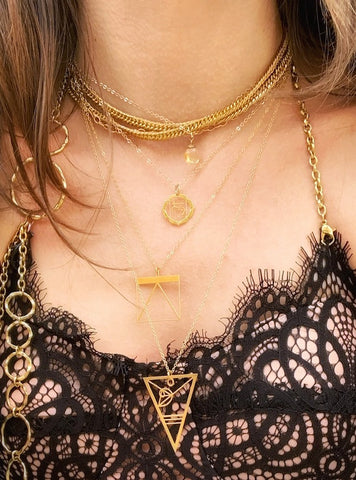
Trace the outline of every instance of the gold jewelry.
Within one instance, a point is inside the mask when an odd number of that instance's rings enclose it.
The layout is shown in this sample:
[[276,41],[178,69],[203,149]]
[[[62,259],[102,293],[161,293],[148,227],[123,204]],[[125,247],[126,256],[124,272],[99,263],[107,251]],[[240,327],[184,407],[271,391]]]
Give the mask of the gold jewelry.
[[[102,82],[97,81],[95,77],[87,76],[87,79],[92,83],[96,85],[109,93],[114,96],[118,97],[124,102],[130,105],[134,106],[138,109],[166,123],[172,123],[172,120],[166,117],[138,104],[133,100],[122,94],[116,90],[106,84]],[[201,161],[198,155],[197,150],[194,144],[194,135],[190,133],[190,141],[184,155],[187,164],[196,165]],[[78,71],[81,78],[85,78],[83,72],[79,69],[78,65],[74,64],[75,69]]]
[[164,203],[162,209],[163,216],[173,225],[178,226],[185,224],[192,218],[195,208],[192,201],[180,191],[187,186],[197,173],[201,171],[204,166],[208,165],[215,156],[232,140],[234,136],[242,130],[252,118],[260,108],[264,105],[265,101],[263,100],[260,105],[251,111],[234,129],[230,134],[208,157],[205,161],[195,166],[185,178],[179,183],[174,182],[171,177],[165,174],[160,167],[157,166],[155,161],[149,157],[145,155],[141,148],[137,146],[131,138],[123,131],[119,132],[129,145],[135,148],[137,153],[145,162],[148,166],[153,167],[157,175],[167,183],[174,190],[174,194],[169,197]]
[[186,223],[193,215],[195,209],[191,200],[185,195],[181,193],[179,185],[176,185],[175,191],[174,195],[171,195],[164,203],[162,210],[163,216],[167,219],[169,223],[176,226],[180,226]]
[[[139,240],[157,276],[136,278],[136,289],[137,299],[139,299],[144,285],[151,287],[151,292],[147,299],[137,311],[137,320],[141,319],[144,312],[146,312],[146,307],[152,299],[152,295],[156,292],[161,292],[169,305],[173,313],[175,318],[180,319],[180,279],[179,275],[169,275],[161,276],[160,273],[166,266],[178,249],[185,241],[197,226],[228,180],[262,124],[269,111],[270,106],[266,106],[262,118],[260,118],[252,132],[234,160],[227,170],[225,175],[222,179],[202,210],[196,221],[175,244],[170,250],[161,266],[159,267],[140,230],[135,220],[132,212],[123,195],[115,177],[111,176],[110,179],[112,181],[118,195],[122,202],[135,231],[136,236]],[[94,126],[85,112],[82,112],[84,122],[87,128],[93,151],[98,165],[98,169],[104,184],[106,183],[105,177],[97,156],[97,150],[99,150],[107,168],[109,166],[103,149],[96,134]],[[175,303],[168,297],[164,288],[165,283],[176,284],[178,291],[178,297]],[[228,138],[213,152],[214,155],[233,138],[233,131]],[[241,124],[235,129],[241,129]],[[248,121],[245,118],[244,122]],[[128,139],[129,143],[132,140]]]
[[[147,305],[143,302],[152,333],[167,373],[168,375],[144,377],[144,381],[159,418],[174,451],[178,449],[197,378],[197,374],[193,373],[185,374],[176,374],[184,351],[205,305],[212,287],[220,270],[239,220],[241,212],[249,193],[270,132],[277,114],[279,106],[279,101],[272,115],[261,145],[257,153],[255,161],[251,169],[240,200],[237,206],[233,221],[232,226],[224,244],[223,249],[202,300],[193,319],[192,323],[179,351],[172,369],[169,366]],[[114,222],[120,239],[126,252],[127,260],[135,277],[137,284],[137,276],[135,272],[133,262],[129,252],[128,244],[122,231],[117,211],[114,207],[109,190],[107,195]],[[139,285],[138,286],[142,301],[143,295]],[[96,148],[94,152],[97,159]],[[104,182],[106,178],[102,177]],[[101,172],[100,164],[98,165]]]
[[[181,304],[180,275],[161,275],[158,268],[155,276],[149,277],[137,277],[136,284],[136,289],[137,299],[139,300],[140,294],[139,289],[141,289],[145,286],[149,286],[152,287],[149,295],[145,302],[143,307],[137,310],[137,321],[140,321],[142,317],[145,313],[156,291],[161,292],[161,293],[169,306],[171,311],[173,312],[175,318],[179,320],[181,319]],[[170,297],[167,293],[164,286],[168,284],[170,285],[176,284],[178,288],[178,300],[175,304]],[[139,305],[139,301],[136,303]]]
[[[10,187],[10,191],[11,199],[14,205],[27,217],[29,217],[34,220],[38,220],[44,217],[46,213],[44,213],[39,210],[31,210],[24,207],[20,204],[17,198],[15,186],[17,181],[17,176],[20,170],[19,166],[17,166],[11,178]],[[67,188],[67,184],[66,179],[63,172],[61,168],[57,163],[52,160],[52,163],[58,174],[64,191],[61,191],[59,198],[53,208],[54,211],[59,210],[62,206],[65,199],[65,194],[64,192]],[[67,126],[59,122],[56,118],[52,118],[52,121],[60,127],[64,131],[65,135],[64,141],[62,143],[59,147],[50,153],[51,158],[56,155],[61,154],[69,142],[69,132]],[[30,164],[33,164],[36,160],[32,157],[27,157],[23,163],[23,168]]]
[[[10,381],[5,394],[5,403],[9,412],[1,425],[1,442],[3,447],[11,457],[8,462],[6,473],[6,480],[10,480],[15,467],[20,473],[22,480],[27,480],[28,476],[26,464],[22,457],[31,444],[32,433],[30,424],[23,411],[28,403],[28,393],[24,382],[28,379],[34,363],[26,351],[31,344],[33,333],[31,326],[28,322],[35,314],[36,306],[34,299],[26,291],[26,275],[27,249],[29,224],[26,220],[20,227],[13,241],[8,248],[3,260],[0,293],[2,303],[6,293],[6,284],[8,276],[9,259],[14,242],[20,242],[19,249],[19,259],[17,291],[8,294],[1,307],[1,318],[4,313],[3,305],[7,314],[13,322],[6,327],[5,342],[10,351],[4,362],[4,371]],[[14,418],[21,423],[25,432],[25,438],[22,444],[14,446],[12,436],[7,431],[7,427]],[[27,306],[27,313],[19,312],[16,302],[21,299]]]
[[192,133],[190,136],[190,141],[188,146],[185,152],[185,160],[187,164],[189,164],[196,165],[200,163],[200,159],[198,155],[197,150],[194,143],[194,136]]
[[[165,123],[172,123],[172,121],[166,117],[153,111],[150,109],[140,105],[138,103],[124,95],[119,92],[106,84],[98,81],[95,77],[87,76],[87,80],[88,80],[109,93],[114,96],[118,97],[124,102],[130,105],[134,106],[138,109],[153,117],[158,119]],[[74,70],[78,73],[80,78],[85,81],[85,76],[76,63],[73,63]]]
[[196,135],[230,121],[246,111],[254,104],[261,99],[270,91],[277,86],[291,64],[291,56],[286,36],[275,57],[267,71],[257,83],[245,93],[241,95],[229,105],[217,111],[198,119],[181,122],[157,122],[134,116],[117,109],[105,101],[80,77],[78,72],[72,66],[72,74],[69,84],[68,91],[71,96],[92,119],[96,123],[114,133],[124,132],[145,140],[164,140],[186,135]]
[[[102,82],[97,81],[95,77],[87,76],[87,80],[101,88],[109,93],[114,96],[118,97],[124,102],[130,105],[134,106],[138,109],[160,120],[165,123],[172,123],[172,121],[166,117],[138,104],[133,100],[124,95],[123,95],[116,90],[106,84]],[[195,135],[191,134],[189,144],[185,152],[184,157],[187,164],[197,165],[201,161],[197,153],[197,150],[194,144],[194,136]],[[74,63],[74,68],[78,73],[81,79],[86,83],[84,79],[85,77],[83,73],[80,69],[77,64]]]
[[[317,167],[318,163],[318,159],[315,152],[315,140],[312,131],[312,127],[309,119],[309,115],[304,101],[299,101],[300,111],[303,119],[304,129],[306,136],[306,144],[309,155],[309,163],[312,168],[312,178],[314,182],[315,196],[317,204],[317,211],[322,220],[321,231],[321,242],[325,245],[330,245],[334,243],[335,239],[334,234],[334,230],[328,223],[326,218],[327,208],[325,204],[320,172]],[[294,88],[299,91],[299,80],[294,64],[292,67],[292,77]]]

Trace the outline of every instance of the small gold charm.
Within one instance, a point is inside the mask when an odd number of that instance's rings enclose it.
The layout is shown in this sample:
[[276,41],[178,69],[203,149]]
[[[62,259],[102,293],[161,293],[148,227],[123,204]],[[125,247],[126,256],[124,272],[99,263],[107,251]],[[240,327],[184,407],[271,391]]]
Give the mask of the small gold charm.
[[[180,283],[180,275],[159,275],[159,269],[157,269],[157,275],[149,277],[138,277],[136,281],[136,287],[137,303],[139,304],[145,301],[141,308],[137,312],[137,321],[142,320],[143,315],[147,314],[147,310],[155,293],[157,292],[162,294],[169,307],[170,312],[177,320],[181,319]],[[142,299],[141,288],[147,286],[152,288],[146,300]],[[166,291],[168,289],[164,287],[172,285],[174,288],[174,283],[177,293],[176,298],[173,298],[171,293]]]
[[179,186],[177,186],[175,194],[169,197],[165,202],[163,206],[162,212],[165,218],[172,224],[178,226],[185,224],[193,215],[194,211],[194,207],[192,201],[185,195],[180,193]]
[[191,164],[195,165],[199,164],[200,161],[197,150],[194,144],[194,137],[192,133],[191,135],[190,142],[185,152],[185,160],[187,164]]
[[185,153],[185,160],[187,164],[191,164],[195,165],[199,164],[200,160],[198,155],[196,147],[194,146],[189,145],[186,150]]
[[176,374],[161,376],[152,376],[143,378],[147,389],[152,400],[165,431],[174,451],[178,450],[182,433],[185,423],[197,378],[197,374]]

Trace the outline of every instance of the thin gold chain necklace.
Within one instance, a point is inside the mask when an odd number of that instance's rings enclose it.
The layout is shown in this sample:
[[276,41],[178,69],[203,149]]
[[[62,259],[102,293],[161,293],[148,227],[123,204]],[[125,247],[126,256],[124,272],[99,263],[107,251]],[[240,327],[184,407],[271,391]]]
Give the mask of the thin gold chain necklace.
[[115,133],[121,131],[145,140],[164,140],[186,135],[197,135],[207,130],[214,128],[235,118],[245,112],[254,104],[260,100],[270,91],[278,85],[291,64],[291,55],[289,50],[287,37],[285,37],[276,55],[267,71],[257,83],[245,93],[236,98],[232,103],[219,110],[198,119],[180,122],[158,122],[134,116],[120,110],[108,103],[94,91],[80,75],[73,65],[69,82],[68,91],[75,102],[81,103],[84,110],[94,122]]
[[[209,197],[196,220],[178,241],[169,250],[165,258],[160,264],[155,260],[152,252],[144,238],[142,232],[134,218],[134,216],[114,176],[110,176],[110,180],[115,188],[116,192],[126,211],[128,217],[134,229],[135,235],[142,245],[143,249],[153,268],[154,276],[145,277],[137,277],[136,282],[136,288],[138,293],[138,289],[144,286],[152,288],[151,294],[149,302],[156,291],[162,293],[169,306],[174,319],[180,320],[181,316],[180,275],[176,274],[172,275],[165,275],[161,273],[178,250],[196,228],[227,182],[259,130],[270,109],[270,105],[267,105],[262,116],[257,123],[255,127],[248,137],[246,142],[242,147],[232,162],[215,190]],[[93,124],[83,111],[82,113],[87,129],[95,140],[93,151],[100,150],[102,160],[104,160],[106,169],[109,170],[109,163],[106,157],[105,152],[100,144]],[[172,289],[175,286],[177,290],[177,297],[176,302],[173,302],[166,292],[165,288],[168,283]],[[141,309],[137,311],[137,319],[140,320],[145,312],[144,305],[141,305]],[[103,170],[99,168],[99,173],[103,177]],[[137,294],[137,299],[140,300],[140,296]]]
[[[128,213],[135,230],[137,237],[143,245],[148,259],[149,259],[154,270],[163,270],[171,259],[182,245],[196,228],[214,202],[225,185],[240,162],[243,156],[249,147],[259,130],[270,110],[270,105],[267,105],[263,113],[263,115],[256,124],[253,130],[249,135],[246,142],[240,149],[236,156],[227,169],[224,175],[211,195],[201,210],[199,215],[196,220],[180,239],[176,243],[173,247],[170,248],[163,261],[159,263],[154,260],[154,256],[144,240],[143,236],[138,227],[137,223],[133,219],[133,215],[129,206],[123,195],[121,190],[115,177],[111,175],[110,179],[114,185],[116,191],[124,206]],[[107,168],[109,166],[103,149],[101,150]],[[218,149],[220,150],[221,145]]]
[[[215,268],[210,278],[202,299],[193,318],[189,329],[182,343],[172,367],[170,367],[164,352],[155,325],[146,304],[145,308],[150,328],[167,374],[159,376],[149,376],[143,378],[147,389],[163,427],[174,451],[178,449],[197,378],[197,373],[178,373],[182,356],[205,306],[212,288],[220,270],[236,229],[244,205],[246,201],[257,173],[257,169],[259,164],[279,108],[280,102],[277,102],[267,127],[261,144],[259,148],[243,189],[241,197],[235,209],[232,225],[226,238]],[[116,229],[132,272],[137,284],[137,277],[127,241],[121,227],[118,212],[114,205],[109,191],[107,189],[107,197]],[[92,128],[89,132],[90,141],[94,148],[93,152],[98,164],[98,168],[102,171],[98,156],[98,147],[95,143],[95,139]],[[139,287],[139,293],[143,302],[143,293]],[[106,176],[101,176],[104,183]]]
[[242,130],[264,104],[266,102],[262,101],[257,108],[253,109],[244,119],[231,133],[207,158],[204,162],[195,165],[188,175],[180,182],[175,181],[160,168],[152,158],[147,156],[139,146],[123,131],[119,132],[126,142],[135,149],[137,153],[143,160],[145,164],[153,168],[158,177],[173,189],[174,193],[165,200],[161,210],[164,218],[171,224],[177,226],[182,226],[192,218],[195,211],[195,207],[192,201],[187,195],[181,192],[205,166],[206,167],[217,154],[232,140],[234,136]]

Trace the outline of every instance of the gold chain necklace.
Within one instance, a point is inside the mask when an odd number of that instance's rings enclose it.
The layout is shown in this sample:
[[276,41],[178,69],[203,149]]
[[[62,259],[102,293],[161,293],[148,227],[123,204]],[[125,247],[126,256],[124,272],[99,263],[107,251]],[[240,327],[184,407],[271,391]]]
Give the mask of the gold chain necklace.
[[274,88],[278,85],[291,63],[291,55],[289,50],[287,37],[285,37],[276,55],[269,68],[258,82],[244,94],[240,95],[235,101],[219,110],[201,118],[182,122],[158,122],[134,116],[120,110],[108,103],[94,91],[80,75],[73,65],[68,88],[68,92],[77,103],[81,103],[81,108],[92,118],[94,122],[114,133],[123,131],[127,134],[146,140],[164,140],[186,135],[197,135],[207,130],[214,128],[231,120],[242,114]]
[[[208,200],[201,211],[197,219],[179,240],[175,244],[169,251],[163,262],[159,265],[146,242],[130,208],[114,176],[110,176],[110,180],[113,184],[117,194],[124,206],[124,207],[134,229],[136,237],[140,242],[147,257],[152,265],[155,275],[147,277],[137,277],[136,282],[136,289],[138,294],[138,289],[146,287],[151,288],[151,292],[149,297],[137,312],[137,318],[139,321],[146,312],[144,306],[150,302],[155,292],[162,293],[164,297],[176,319],[180,320],[181,316],[180,291],[180,275],[162,275],[161,273],[180,247],[187,239],[200,222],[210,207],[216,199],[235,169],[263,123],[270,110],[269,104],[265,109],[262,117],[260,118],[255,127],[222,178],[214,192],[210,195]],[[106,168],[109,169],[109,164],[106,158],[104,150],[100,144],[93,124],[87,116],[82,111],[84,122],[88,131],[89,138],[95,140],[95,142],[91,141],[93,152],[100,150],[101,156],[105,163]],[[178,296],[175,302],[168,296],[165,287],[169,283],[171,288],[176,285]],[[104,183],[107,183],[103,172],[97,158],[98,169]],[[140,300],[140,296],[137,294],[137,299]],[[220,145],[216,151],[220,150]]]
[[[149,324],[167,374],[159,376],[149,376],[143,378],[147,389],[163,427],[174,451],[178,449],[197,378],[197,373],[176,373],[179,369],[181,358],[204,308],[214,283],[221,268],[235,231],[244,205],[246,201],[256,175],[257,169],[278,111],[280,103],[278,102],[272,114],[263,139],[250,171],[239,202],[236,207],[231,228],[227,237],[215,268],[212,274],[202,300],[199,305],[173,365],[171,369],[164,353],[161,343],[147,304],[145,304],[140,286],[138,290],[145,309]],[[138,285],[138,278],[136,274],[132,258],[129,251],[128,242],[121,228],[118,212],[114,205],[109,190],[107,196],[112,215],[117,232],[136,282]],[[94,142],[94,153],[100,170],[97,151]],[[104,183],[106,177],[102,176]],[[92,137],[91,143],[95,141]]]
[[[160,120],[166,124],[171,124],[174,122],[166,117],[160,114],[155,112],[148,108],[138,104],[138,103],[124,95],[119,92],[105,83],[97,80],[95,77],[86,75],[86,77],[77,64],[74,64],[74,68],[78,73],[80,78],[84,81],[85,77],[87,80],[85,83],[89,82],[106,91],[113,96],[118,98],[129,105],[131,105],[151,116]],[[184,155],[185,161],[187,164],[194,165],[195,169],[200,163],[200,157],[194,144],[194,135],[190,133],[190,141]],[[227,123],[225,122],[215,127],[222,127]],[[130,138],[124,132],[120,132],[126,138]],[[240,125],[241,129],[242,127],[241,123]],[[181,188],[182,186],[181,182],[180,184]],[[240,127],[236,127],[237,129]]]
[[111,94],[111,95],[116,97],[123,101],[123,102],[133,106],[147,114],[165,123],[172,123],[172,120],[144,106],[140,105],[132,99],[127,97],[105,83],[97,80],[95,77],[90,76],[86,76],[75,62],[73,65],[75,71],[78,72],[80,78],[88,85],[88,82],[92,83]]
[[231,133],[208,157],[203,163],[196,164],[187,176],[179,183],[173,181],[171,177],[166,174],[162,170],[151,157],[146,156],[141,148],[132,140],[128,136],[123,130],[119,132],[129,145],[133,147],[139,156],[144,160],[145,164],[153,168],[159,178],[160,178],[174,190],[174,194],[170,195],[165,201],[162,208],[163,217],[171,224],[177,226],[183,225],[191,219],[194,213],[195,209],[193,202],[187,195],[182,193],[182,189],[186,187],[195,176],[201,171],[203,167],[207,166],[220,150],[228,144],[238,132],[240,132],[252,118],[260,107],[264,106],[264,100],[258,107],[250,112],[247,116]]
[[[138,104],[138,103],[124,95],[119,92],[105,83],[97,80],[95,77],[89,76],[85,76],[84,74],[76,63],[74,63],[74,71],[76,71],[82,82],[88,84],[88,82],[92,83],[116,97],[123,101],[123,102],[133,106],[147,114],[167,124],[174,123],[170,119],[160,114],[155,112],[148,108]],[[190,141],[184,155],[185,161],[188,164],[196,166],[200,163],[200,158],[197,152],[197,150],[194,144],[194,135],[190,133]]]
[[[30,322],[35,313],[36,304],[32,296],[25,291],[26,285],[28,233],[30,225],[27,219],[19,228],[14,238],[10,244],[4,256],[2,267],[0,291],[1,306],[0,311],[0,320],[2,325],[5,310],[11,322],[6,325],[5,336],[5,344],[9,351],[6,355],[3,365],[4,371],[10,382],[5,394],[5,405],[8,411],[1,426],[1,442],[4,449],[11,457],[7,463],[6,479],[10,479],[15,472],[20,474],[23,480],[27,480],[27,464],[23,457],[31,444],[32,431],[30,423],[25,413],[29,396],[27,383],[34,365],[33,359],[29,356],[33,353],[32,341],[33,331]],[[10,265],[11,249],[15,244],[19,244],[19,258],[17,290],[7,294],[8,270]],[[19,442],[14,443],[13,434],[9,425],[15,418],[18,428],[24,432],[24,438]],[[19,310],[18,303],[23,303],[25,312]]]
[[[335,240],[333,228],[329,225],[326,217],[327,209],[324,200],[323,188],[321,182],[321,174],[317,167],[318,163],[318,159],[315,152],[315,140],[312,131],[312,127],[309,119],[309,115],[304,101],[299,101],[300,113],[303,119],[304,128],[304,132],[306,136],[306,144],[309,157],[309,163],[312,169],[312,177],[314,184],[316,203],[317,201],[317,211],[322,220],[321,231],[321,242],[326,245],[331,245]],[[299,84],[299,80],[294,64],[292,67],[292,77],[293,85],[296,90],[300,89]]]

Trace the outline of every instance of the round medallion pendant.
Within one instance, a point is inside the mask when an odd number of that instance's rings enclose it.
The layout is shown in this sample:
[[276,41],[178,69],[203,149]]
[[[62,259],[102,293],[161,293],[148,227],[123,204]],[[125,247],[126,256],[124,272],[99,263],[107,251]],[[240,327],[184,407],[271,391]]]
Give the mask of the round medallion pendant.
[[194,207],[192,202],[186,195],[179,193],[170,196],[165,202],[163,206],[162,212],[165,218],[172,224],[178,226],[185,224],[193,215],[194,211]]

